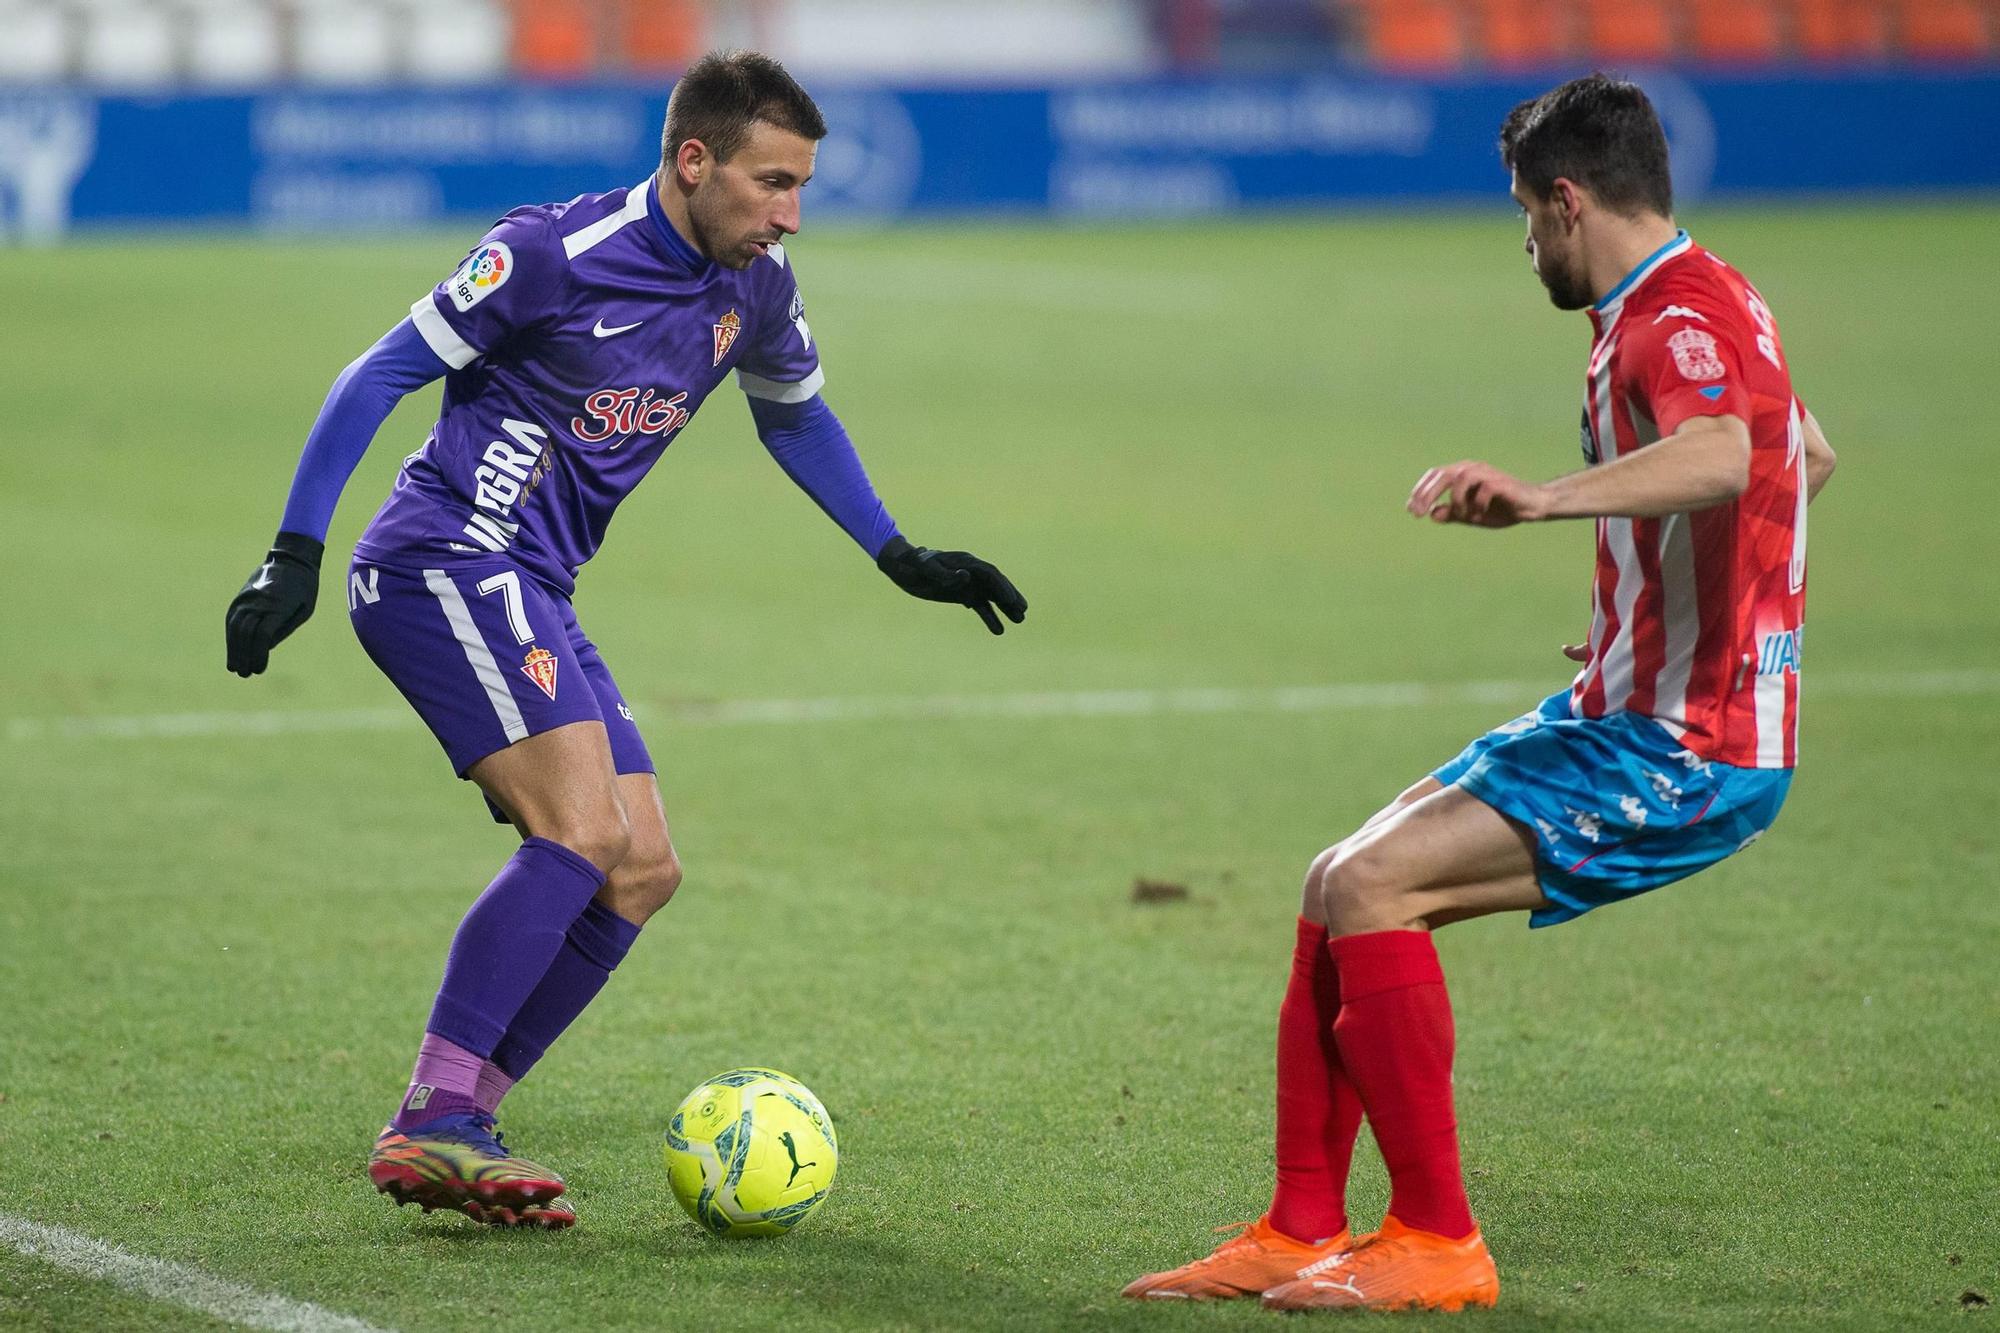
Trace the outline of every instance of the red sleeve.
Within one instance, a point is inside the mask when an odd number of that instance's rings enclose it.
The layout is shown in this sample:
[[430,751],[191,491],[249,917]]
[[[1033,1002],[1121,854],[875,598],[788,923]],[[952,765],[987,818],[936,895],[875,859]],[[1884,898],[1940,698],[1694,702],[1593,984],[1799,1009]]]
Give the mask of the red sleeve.
[[1732,414],[1749,423],[1753,414],[1737,333],[1716,312],[1675,305],[1657,317],[1638,316],[1643,321],[1624,337],[1620,359],[1628,400],[1643,405],[1662,439],[1672,435],[1688,418]]

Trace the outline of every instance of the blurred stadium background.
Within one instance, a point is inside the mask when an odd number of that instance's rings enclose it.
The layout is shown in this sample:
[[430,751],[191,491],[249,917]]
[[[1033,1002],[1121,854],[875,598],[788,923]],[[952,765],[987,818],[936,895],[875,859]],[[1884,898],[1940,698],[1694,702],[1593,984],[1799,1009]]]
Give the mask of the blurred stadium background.
[[45,241],[97,224],[222,223],[309,230],[396,227],[443,217],[489,217],[523,199],[560,198],[649,166],[672,73],[710,45],[750,45],[779,55],[829,100],[833,128],[812,202],[814,217],[949,214],[1176,216],[1375,199],[1412,201],[1491,197],[1491,129],[1504,106],[1559,74],[1595,66],[1642,72],[1671,126],[1683,196],[1993,189],[2000,178],[2000,0],[988,0],[427,0],[0,0],[0,218],[13,238]]
[[563,81],[669,74],[710,44],[751,45],[809,64],[818,73],[1131,74],[1314,62],[1334,58],[1425,73],[1476,66],[1531,67],[1571,59],[1657,63],[1688,59],[1743,67],[1795,60],[1840,66],[1911,60],[1966,64],[1991,56],[1999,8],[1990,0],[1329,0],[1016,0],[1004,4],[916,3],[879,0],[486,0],[8,0],[0,11],[8,35],[0,71],[28,82],[84,78],[124,87],[239,86],[292,78],[328,84],[460,84],[511,78]]

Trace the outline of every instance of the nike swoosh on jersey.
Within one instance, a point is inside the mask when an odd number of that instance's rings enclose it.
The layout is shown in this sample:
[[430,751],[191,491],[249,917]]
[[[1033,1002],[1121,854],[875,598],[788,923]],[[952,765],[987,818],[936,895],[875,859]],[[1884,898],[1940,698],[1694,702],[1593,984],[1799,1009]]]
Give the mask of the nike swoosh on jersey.
[[604,338],[628,331],[640,326],[644,321],[638,321],[627,325],[607,327],[600,317],[592,329],[593,335],[598,338]]

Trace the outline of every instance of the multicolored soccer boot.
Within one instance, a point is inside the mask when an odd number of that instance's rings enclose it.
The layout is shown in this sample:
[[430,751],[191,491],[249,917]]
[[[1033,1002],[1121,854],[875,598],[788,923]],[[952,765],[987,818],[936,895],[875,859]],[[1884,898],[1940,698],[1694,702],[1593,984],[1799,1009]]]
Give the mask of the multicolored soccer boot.
[[1297,1240],[1273,1229],[1267,1215],[1249,1224],[1236,1224],[1244,1228],[1209,1255],[1178,1268],[1141,1277],[1124,1288],[1121,1294],[1130,1298],[1208,1300],[1254,1297],[1277,1285],[1288,1282],[1310,1266],[1346,1251],[1354,1241],[1348,1230],[1317,1244]]
[[1385,1219],[1382,1230],[1362,1239],[1350,1250],[1302,1269],[1295,1278],[1264,1292],[1263,1307],[1287,1311],[1337,1309],[1460,1311],[1468,1307],[1493,1307],[1497,1302],[1499,1282],[1495,1265],[1479,1231],[1457,1241],[1407,1227],[1392,1216]]
[[514,1209],[499,1205],[487,1205],[469,1202],[462,1209],[477,1221],[490,1226],[558,1230],[574,1225],[577,1220],[575,1208],[567,1198],[557,1198],[543,1203]]
[[575,1213],[567,1204],[551,1208],[566,1187],[561,1178],[549,1169],[510,1154],[495,1131],[491,1115],[454,1112],[401,1132],[386,1126],[369,1157],[368,1172],[377,1189],[401,1204],[416,1203],[427,1213],[439,1209],[455,1210],[492,1225],[535,1225],[558,1229],[574,1223]]

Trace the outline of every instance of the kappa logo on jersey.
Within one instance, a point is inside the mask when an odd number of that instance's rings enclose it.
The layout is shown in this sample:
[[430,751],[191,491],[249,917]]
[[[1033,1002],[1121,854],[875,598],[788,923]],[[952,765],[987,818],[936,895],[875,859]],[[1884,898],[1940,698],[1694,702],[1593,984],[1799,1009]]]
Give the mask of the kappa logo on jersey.
[[557,670],[560,660],[549,651],[536,646],[525,657],[521,671],[552,701],[556,698]]
[[461,312],[467,312],[507,281],[514,268],[514,260],[510,248],[503,242],[494,241],[483,244],[470,255],[446,285],[452,304]]
[[1704,323],[1708,322],[1707,317],[1701,313],[1688,307],[1670,304],[1653,320],[1655,326],[1669,318],[1678,317],[1696,320]]
[[1707,380],[1721,378],[1726,374],[1726,368],[1717,355],[1717,344],[1715,338],[1704,330],[1687,328],[1674,333],[1668,340],[1667,345],[1681,374],[1689,380]]
[[692,413],[683,406],[688,395],[684,390],[669,398],[660,396],[660,390],[634,388],[604,389],[590,394],[584,405],[585,416],[572,417],[570,431],[580,442],[595,443],[617,436],[648,435],[671,435],[687,422]]
[[712,364],[718,365],[727,354],[740,333],[742,322],[737,312],[733,308],[713,325],[714,335],[714,359]]

